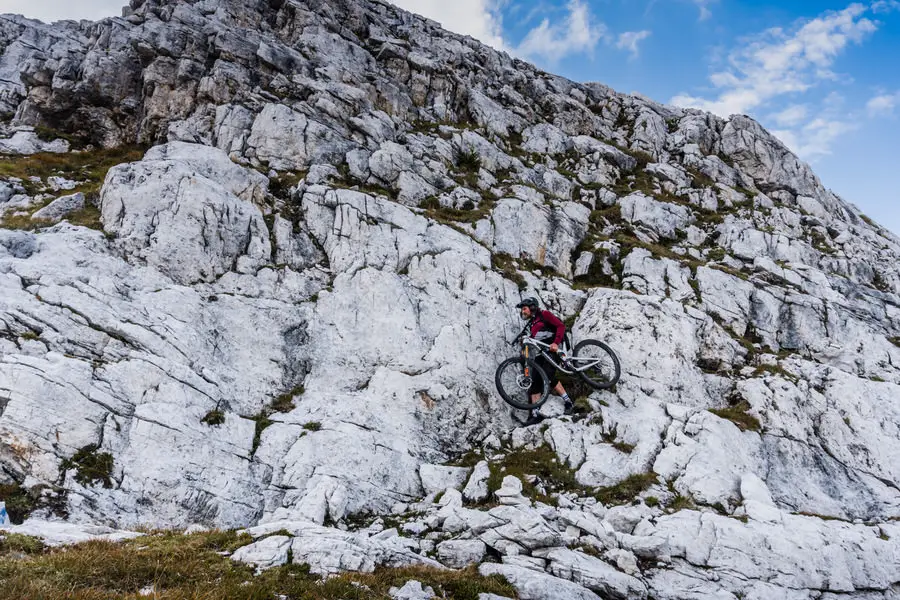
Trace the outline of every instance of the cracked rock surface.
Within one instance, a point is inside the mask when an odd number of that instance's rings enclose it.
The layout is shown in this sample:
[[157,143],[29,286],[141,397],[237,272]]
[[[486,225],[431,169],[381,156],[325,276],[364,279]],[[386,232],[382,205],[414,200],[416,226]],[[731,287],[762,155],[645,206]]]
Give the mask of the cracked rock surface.
[[[524,598],[773,598],[889,600],[900,594],[900,240],[833,193],[773,136],[746,116],[723,119],[556,77],[380,1],[297,2],[133,0],[118,18],[47,25],[12,15],[0,15],[0,151],[12,174],[0,176],[0,482],[34,498],[33,519],[65,519],[71,527],[244,527],[258,540],[233,557],[266,568],[294,560],[322,574],[419,563],[503,574]],[[564,417],[560,400],[546,403],[544,423],[526,429],[494,390],[494,371],[521,324],[512,306],[530,295],[571,324],[575,341],[597,337],[616,349],[623,377],[611,392],[565,381],[581,412]]]

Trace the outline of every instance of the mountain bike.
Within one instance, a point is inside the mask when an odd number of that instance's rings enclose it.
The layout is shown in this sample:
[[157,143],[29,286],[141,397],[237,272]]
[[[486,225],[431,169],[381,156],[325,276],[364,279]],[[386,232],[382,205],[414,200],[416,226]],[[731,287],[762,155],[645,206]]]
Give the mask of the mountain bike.
[[[495,384],[503,400],[517,409],[527,410],[538,408],[546,402],[550,393],[550,378],[536,360],[542,357],[559,371],[568,375],[577,375],[592,388],[599,390],[609,389],[618,382],[621,372],[619,360],[615,353],[607,344],[595,339],[586,339],[577,343],[570,356],[571,340],[568,334],[556,354],[550,351],[550,344],[527,336],[523,330],[509,345],[521,344],[520,355],[505,360],[498,367],[495,376]],[[537,402],[531,402],[532,393],[541,395]]]

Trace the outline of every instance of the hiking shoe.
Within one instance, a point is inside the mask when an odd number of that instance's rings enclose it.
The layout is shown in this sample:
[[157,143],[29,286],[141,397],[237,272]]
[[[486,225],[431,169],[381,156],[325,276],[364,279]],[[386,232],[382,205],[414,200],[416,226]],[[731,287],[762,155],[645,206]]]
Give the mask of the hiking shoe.
[[543,421],[544,417],[539,414],[533,414],[524,422],[524,426],[530,426],[535,425]]
[[565,415],[569,415],[573,414],[575,408],[574,403],[575,402],[570,401],[569,402],[565,402],[564,407],[564,413]]

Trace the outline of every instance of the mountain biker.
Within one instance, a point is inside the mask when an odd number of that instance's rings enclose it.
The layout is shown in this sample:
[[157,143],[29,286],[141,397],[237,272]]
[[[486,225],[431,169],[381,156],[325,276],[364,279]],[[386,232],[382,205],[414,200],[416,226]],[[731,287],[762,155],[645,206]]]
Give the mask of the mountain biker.
[[[566,327],[563,322],[549,311],[541,310],[537,298],[529,297],[517,304],[516,308],[520,309],[521,318],[527,321],[523,334],[526,330],[529,336],[545,343],[550,342],[550,352],[556,353],[565,336]],[[558,381],[556,369],[545,357],[541,356],[534,361],[546,372],[553,393],[562,397],[566,414],[571,414],[574,404],[562,384]],[[536,403],[541,397],[541,386],[539,381],[534,381],[530,390],[532,403]],[[532,409],[529,418],[525,424],[530,425],[536,424],[542,420],[538,410]]]

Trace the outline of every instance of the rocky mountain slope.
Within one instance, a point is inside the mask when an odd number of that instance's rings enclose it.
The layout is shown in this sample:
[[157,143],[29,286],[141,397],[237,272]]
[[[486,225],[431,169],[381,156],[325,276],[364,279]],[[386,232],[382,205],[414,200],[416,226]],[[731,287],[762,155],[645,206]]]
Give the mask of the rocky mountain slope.
[[[823,187],[810,168],[749,117],[722,118],[556,77],[378,0],[134,0],[121,19],[48,25],[9,15],[0,16],[0,492],[20,513],[121,527],[248,526],[262,539],[240,557],[268,565],[291,558],[324,573],[385,564],[483,562],[482,572],[505,574],[524,598],[900,598],[900,240]],[[522,428],[494,390],[493,375],[520,323],[513,307],[522,295],[532,295],[573,324],[574,336],[603,338],[619,352],[624,375],[614,391],[592,393],[573,385],[585,413],[567,418],[552,400],[544,425]]]

